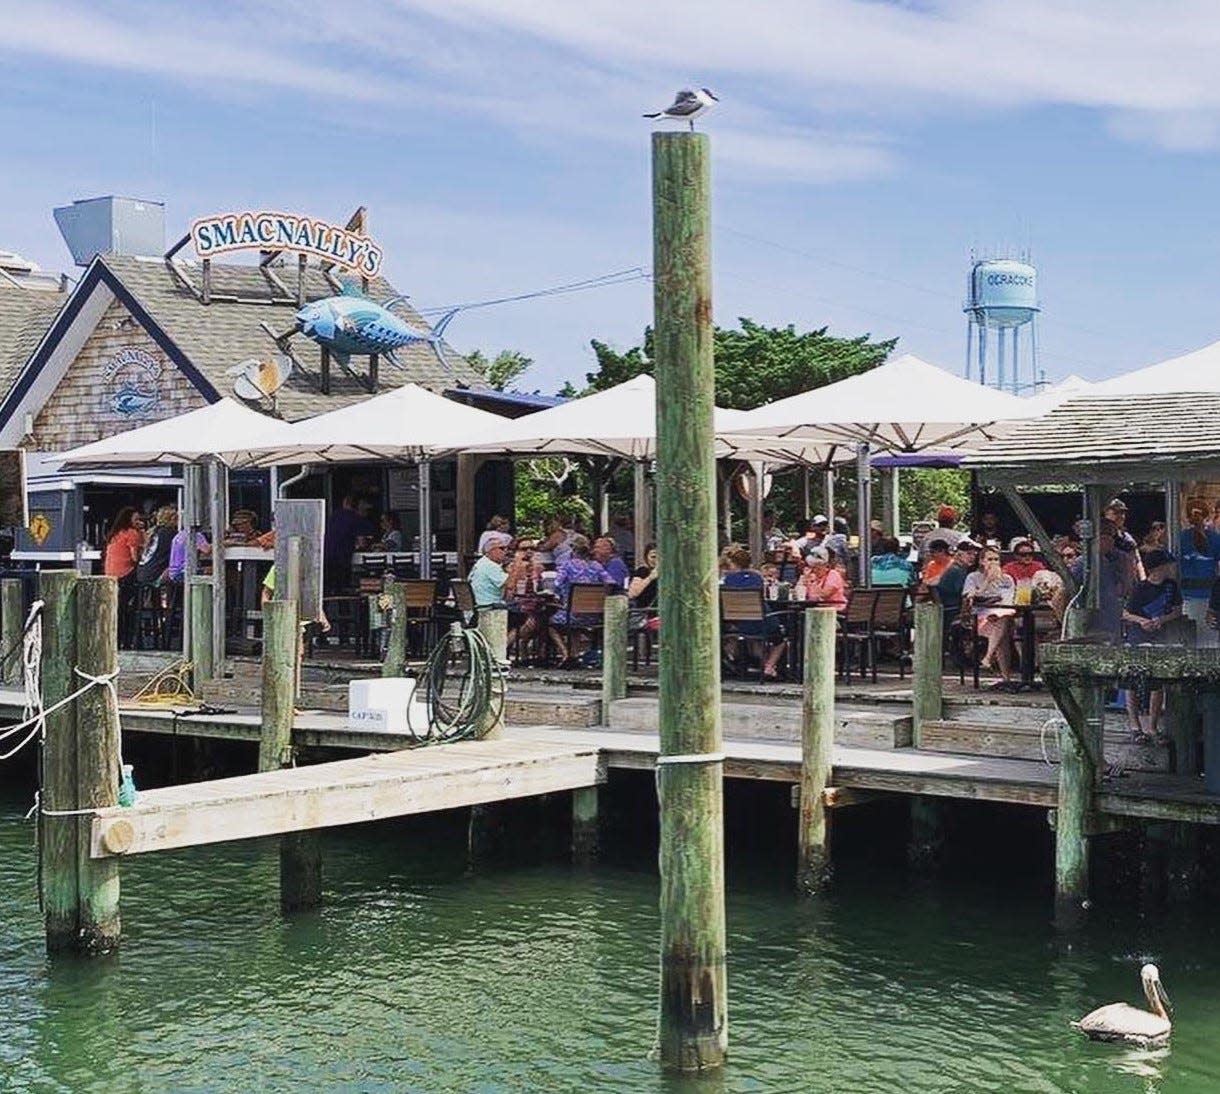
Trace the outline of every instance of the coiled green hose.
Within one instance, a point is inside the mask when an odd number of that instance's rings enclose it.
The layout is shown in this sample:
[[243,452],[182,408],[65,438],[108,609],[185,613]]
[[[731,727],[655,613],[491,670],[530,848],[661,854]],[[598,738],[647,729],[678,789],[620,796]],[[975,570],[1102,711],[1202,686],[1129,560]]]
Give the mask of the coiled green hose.
[[[418,732],[412,724],[408,707],[408,728],[417,745],[457,741],[482,736],[502,717],[505,700],[505,679],[503,671],[485,637],[480,631],[455,623],[430,652],[417,683],[417,690],[422,687],[429,714],[426,732]],[[449,665],[456,658],[462,665],[461,673],[449,674]]]

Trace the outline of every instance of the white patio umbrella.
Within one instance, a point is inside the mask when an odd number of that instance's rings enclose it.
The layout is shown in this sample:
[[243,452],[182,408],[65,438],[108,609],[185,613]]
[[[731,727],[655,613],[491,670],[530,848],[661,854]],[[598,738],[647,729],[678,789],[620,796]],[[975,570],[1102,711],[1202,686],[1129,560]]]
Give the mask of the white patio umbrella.
[[1220,340],[1189,353],[1162,361],[1095,384],[1085,393],[1090,398],[1131,395],[1163,395],[1173,393],[1209,393],[1220,392]]
[[253,466],[364,461],[382,459],[417,461],[459,451],[467,451],[506,420],[499,416],[449,399],[412,383],[348,406],[294,423],[287,431],[251,448],[246,455]]
[[181,415],[132,429],[68,451],[61,457],[63,467],[96,468],[174,463],[219,462],[231,467],[245,466],[249,461],[251,445],[276,443],[289,435],[290,424],[253,410],[229,398],[222,398],[215,403]]
[[732,432],[757,436],[769,435],[812,443],[853,443],[857,444],[860,577],[862,585],[870,582],[869,533],[871,494],[869,487],[870,454],[875,450],[899,453],[929,451],[946,452],[991,436],[997,423],[1032,416],[1038,411],[1021,398],[971,382],[911,355],[904,355],[859,375],[772,403],[749,412],[732,427]]

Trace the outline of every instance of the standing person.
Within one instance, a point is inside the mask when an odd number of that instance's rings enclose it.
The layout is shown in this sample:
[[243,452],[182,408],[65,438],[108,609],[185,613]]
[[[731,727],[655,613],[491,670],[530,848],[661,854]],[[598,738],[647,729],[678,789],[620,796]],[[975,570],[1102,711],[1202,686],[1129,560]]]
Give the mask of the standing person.
[[765,509],[762,518],[762,538],[765,551],[770,552],[782,548],[789,538],[778,525],[776,513],[773,509]]
[[592,547],[592,558],[600,563],[615,585],[622,589],[626,589],[631,575],[626,565],[618,554],[613,540],[607,535],[594,540]]
[[[167,566],[167,580],[175,584],[183,584],[186,565],[186,553],[189,529],[180,528],[172,539]],[[211,556],[211,546],[201,531],[196,533],[195,547],[198,553],[205,556]]]
[[[1122,615],[1125,631],[1124,641],[1129,645],[1165,642],[1164,630],[1166,624],[1182,615],[1182,593],[1173,576],[1175,558],[1167,551],[1155,549],[1147,553],[1143,561],[1147,576],[1136,584]],[[1128,689],[1126,709],[1133,740],[1140,743],[1151,743],[1157,739],[1159,720],[1163,704],[1163,688],[1146,692],[1150,719],[1146,727],[1142,722],[1140,711],[1145,688],[1133,687]]]
[[981,664],[999,672],[1001,679],[993,687],[997,690],[1011,690],[1013,686],[1012,678],[1014,614],[1011,608],[1015,594],[1015,581],[1001,569],[999,549],[986,546],[983,550],[980,570],[968,575],[963,585],[963,599],[967,611],[973,613],[979,634],[987,639],[987,649]]
[[612,516],[608,535],[613,539],[616,550],[620,556],[625,558],[634,555],[635,547],[635,538],[633,526],[633,518],[628,513],[618,512]]
[[342,593],[348,590],[352,582],[352,557],[355,551],[357,540],[364,528],[364,523],[356,510],[355,499],[350,493],[342,497],[339,508],[332,513],[325,530],[323,554],[324,568],[324,585],[327,593]]
[[1215,646],[1215,632],[1204,627],[1211,588],[1217,575],[1217,564],[1220,559],[1220,529],[1206,527],[1206,509],[1196,506],[1190,509],[1188,516],[1189,524],[1179,535],[1179,566],[1184,614],[1196,622],[1200,645]]
[[920,546],[920,562],[925,561],[929,556],[932,544],[936,542],[943,542],[947,545],[948,553],[952,553],[961,539],[966,538],[966,533],[957,530],[956,527],[959,517],[958,511],[952,506],[945,504],[938,508],[936,517],[938,526],[924,538]]
[[504,564],[508,548],[507,542],[498,538],[486,540],[482,554],[470,571],[468,578],[476,608],[502,604],[508,577]]
[[143,534],[136,522],[137,512],[133,506],[127,506],[120,509],[108,529],[103,556],[103,571],[105,575],[116,578],[118,583],[119,635],[125,646],[130,645],[134,634],[134,604],[137,587],[137,568],[143,545]]
[[385,511],[380,518],[381,547],[388,552],[400,552],[404,550],[404,541],[401,526],[401,520],[397,513],[390,511]]
[[137,579],[140,585],[159,586],[167,581],[167,574],[172,544],[177,532],[178,514],[175,507],[167,505],[157,509],[154,518],[154,523],[141,554],[137,569]]
[[1123,606],[1132,593],[1138,580],[1136,552],[1120,547],[1120,531],[1109,518],[1102,520],[1099,531],[1100,571],[1100,584],[1099,623],[1111,640],[1117,642],[1121,639]]

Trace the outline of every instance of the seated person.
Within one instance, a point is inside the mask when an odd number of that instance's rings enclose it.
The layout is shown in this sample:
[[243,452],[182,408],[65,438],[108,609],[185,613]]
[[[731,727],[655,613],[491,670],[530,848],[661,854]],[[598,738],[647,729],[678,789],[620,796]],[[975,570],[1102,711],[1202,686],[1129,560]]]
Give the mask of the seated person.
[[[569,620],[567,609],[569,590],[573,585],[600,583],[615,586],[615,581],[602,565],[591,556],[591,547],[587,537],[575,532],[568,542],[569,549],[568,556],[559,566],[556,574],[555,591],[561,606],[552,617],[553,626],[549,629],[551,638],[564,662],[570,662],[581,655],[567,648],[557,628],[571,623],[579,627],[595,627],[599,621],[593,616],[574,616]],[[575,641],[583,642],[582,635],[575,635]]]
[[920,585],[924,589],[935,587],[953,560],[953,554],[948,543],[942,539],[932,541],[927,547],[928,554],[920,569]]
[[999,548],[988,547],[983,550],[981,568],[967,576],[963,586],[963,603],[965,611],[974,615],[978,633],[987,639],[987,650],[981,662],[982,666],[997,670],[1002,678],[993,686],[998,690],[1010,690],[1014,683],[1012,678],[1014,614],[1011,608],[1015,594],[1015,581],[1001,569]]
[[846,587],[842,574],[832,566],[829,552],[824,548],[812,548],[806,555],[806,566],[799,582],[804,591],[803,599],[830,607],[841,613],[847,609]]
[[232,513],[229,526],[224,533],[224,540],[226,544],[240,545],[253,541],[259,536],[258,521],[257,515],[251,509],[238,509]]
[[503,604],[505,589],[508,577],[504,564],[507,553],[507,543],[499,538],[486,540],[481,556],[469,572],[468,579],[476,608]]
[[894,537],[883,537],[879,544],[879,551],[871,558],[871,577],[873,585],[907,586],[911,581],[912,567],[907,558],[901,553],[899,540]]
[[658,585],[658,565],[656,545],[651,543],[645,547],[643,564],[637,567],[632,575],[627,591],[631,607],[641,625],[654,632],[659,630],[660,621],[655,612],[659,590]]
[[1029,539],[1017,539],[1013,545],[1013,558],[1002,567],[1003,571],[1014,579],[1018,584],[1022,582],[1032,582],[1036,574],[1045,567],[1035,556],[1034,544]]
[[[767,615],[761,620],[744,620],[727,624],[733,634],[747,637],[747,647],[752,655],[762,660],[762,677],[773,679],[777,677],[777,666],[788,648],[781,619],[775,615]],[[721,556],[728,568],[720,582],[726,588],[763,590],[765,581],[761,573],[751,568],[750,550],[735,543],[724,550]],[[731,659],[732,638],[726,634],[724,656]],[[781,639],[763,655],[763,650],[767,640]]]
[[976,569],[980,547],[976,541],[967,538],[959,541],[950,564],[943,569],[933,587],[944,611],[946,624],[960,616],[964,585],[968,575]]

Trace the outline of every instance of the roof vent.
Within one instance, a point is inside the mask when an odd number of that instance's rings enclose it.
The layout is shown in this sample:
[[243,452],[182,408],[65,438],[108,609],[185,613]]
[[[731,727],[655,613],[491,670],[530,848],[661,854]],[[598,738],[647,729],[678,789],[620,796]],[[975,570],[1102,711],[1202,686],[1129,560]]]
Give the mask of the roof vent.
[[164,203],[143,201],[124,197],[108,196],[75,201],[71,205],[55,208],[52,213],[77,266],[87,266],[97,254],[149,256],[163,255],[165,248]]

